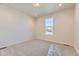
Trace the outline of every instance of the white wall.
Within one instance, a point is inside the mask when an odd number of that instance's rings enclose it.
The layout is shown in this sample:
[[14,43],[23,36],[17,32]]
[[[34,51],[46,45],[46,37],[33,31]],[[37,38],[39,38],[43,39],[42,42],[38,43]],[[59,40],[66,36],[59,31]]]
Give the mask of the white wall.
[[40,39],[50,41],[59,43],[66,44],[73,46],[73,27],[74,13],[74,8],[67,8],[69,9],[65,9],[57,12],[51,15],[54,19],[54,35],[49,36],[45,35],[45,33],[44,28],[45,30],[44,25],[44,21],[45,21],[44,17],[39,17],[41,18],[37,19],[36,26],[36,33],[37,39]]
[[23,13],[18,11],[19,10],[12,9],[8,7],[1,5],[0,6],[0,47],[7,46],[19,43],[25,41],[33,39],[33,32],[34,20],[30,17]]
[[75,37],[74,38],[74,46],[76,50],[78,53],[79,55],[79,4],[76,4],[75,9],[75,14],[74,27],[74,31],[75,29],[74,33]]

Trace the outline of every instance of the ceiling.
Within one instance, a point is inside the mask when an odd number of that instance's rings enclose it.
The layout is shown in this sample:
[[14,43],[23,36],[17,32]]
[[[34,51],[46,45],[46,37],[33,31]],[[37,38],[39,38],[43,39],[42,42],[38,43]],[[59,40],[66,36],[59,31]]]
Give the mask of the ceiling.
[[72,3],[63,3],[62,6],[58,6],[58,3],[40,3],[40,6],[36,8],[34,7],[33,7],[32,3],[12,3],[8,4],[4,4],[4,5],[14,8],[27,14],[33,17],[36,17],[48,15],[48,14],[56,12],[60,10],[74,6],[74,4]]

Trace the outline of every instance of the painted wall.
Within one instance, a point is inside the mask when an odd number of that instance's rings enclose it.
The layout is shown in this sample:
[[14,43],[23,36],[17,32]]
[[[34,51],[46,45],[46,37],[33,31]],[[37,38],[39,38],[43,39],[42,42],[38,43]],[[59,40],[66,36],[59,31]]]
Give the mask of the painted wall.
[[25,14],[14,9],[12,9],[8,7],[1,5],[0,6],[0,47],[7,46],[15,44],[29,40],[33,39],[33,34],[34,20],[30,17]]
[[38,18],[36,22],[36,33],[37,39],[40,39],[50,41],[59,43],[66,44],[73,46],[73,27],[74,13],[74,8],[69,8],[67,9],[66,9],[56,12],[51,15],[53,17],[54,21],[54,32],[53,30],[54,34],[55,35],[45,35],[45,29],[44,25],[46,24],[44,24],[45,18],[43,17]]
[[75,9],[75,17],[74,24],[74,28],[75,32],[74,30],[74,37],[75,35],[74,40],[74,44],[75,48],[79,55],[79,4],[76,4]]

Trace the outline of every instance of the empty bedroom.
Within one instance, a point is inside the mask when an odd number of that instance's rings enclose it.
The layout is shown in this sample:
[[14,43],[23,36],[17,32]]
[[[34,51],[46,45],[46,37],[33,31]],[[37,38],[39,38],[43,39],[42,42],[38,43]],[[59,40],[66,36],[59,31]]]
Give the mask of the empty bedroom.
[[77,3],[0,3],[0,56],[78,56],[79,54],[79,4]]

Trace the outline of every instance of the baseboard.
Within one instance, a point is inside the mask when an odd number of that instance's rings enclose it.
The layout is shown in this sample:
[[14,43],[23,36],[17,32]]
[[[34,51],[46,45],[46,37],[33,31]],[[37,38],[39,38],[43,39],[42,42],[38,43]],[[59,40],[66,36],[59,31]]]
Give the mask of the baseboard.
[[22,43],[27,41],[34,40],[32,39],[28,39],[26,40],[26,39],[21,41],[10,43],[9,45],[9,43],[1,47],[0,46],[1,49],[0,50],[5,48],[11,46]]
[[0,49],[1,50],[2,50],[8,47],[3,47],[1,48]]
[[67,46],[72,46],[72,47],[74,46],[66,43],[61,42],[57,42],[55,41],[44,39],[39,39],[42,40],[52,42],[53,42],[66,45]]

